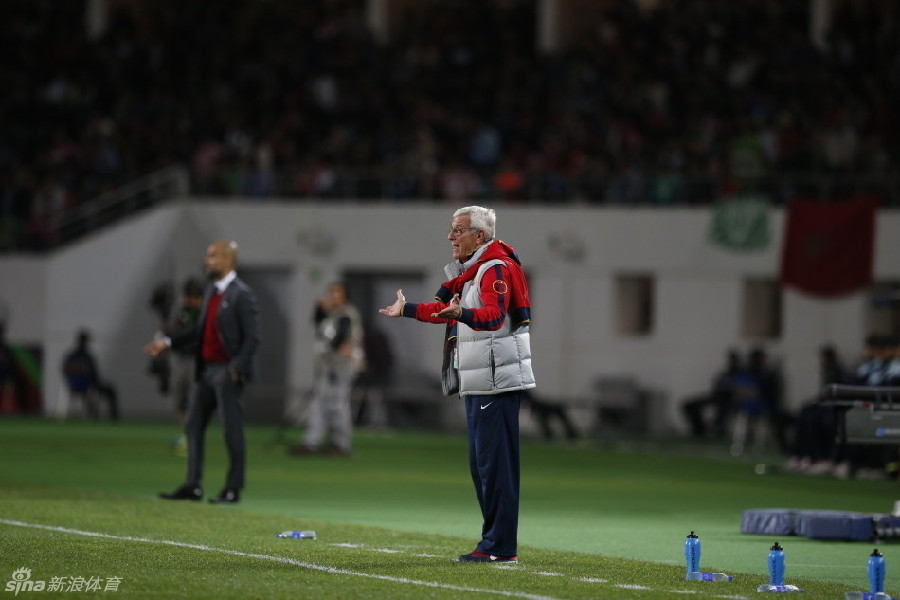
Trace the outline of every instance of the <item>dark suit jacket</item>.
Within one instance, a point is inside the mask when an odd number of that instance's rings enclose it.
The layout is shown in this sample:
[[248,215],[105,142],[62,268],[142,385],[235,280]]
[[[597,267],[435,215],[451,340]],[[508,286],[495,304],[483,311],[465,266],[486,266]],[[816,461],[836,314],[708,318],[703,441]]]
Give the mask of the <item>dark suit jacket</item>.
[[[255,373],[255,355],[260,342],[260,331],[257,299],[252,289],[238,277],[229,284],[224,293],[216,318],[216,326],[225,349],[230,359],[229,365],[244,382],[251,381]],[[174,349],[196,343],[196,350],[197,377],[203,372],[204,364],[202,357],[202,338],[209,300],[217,289],[211,284],[206,288],[202,313],[194,326],[173,334],[171,340]]]

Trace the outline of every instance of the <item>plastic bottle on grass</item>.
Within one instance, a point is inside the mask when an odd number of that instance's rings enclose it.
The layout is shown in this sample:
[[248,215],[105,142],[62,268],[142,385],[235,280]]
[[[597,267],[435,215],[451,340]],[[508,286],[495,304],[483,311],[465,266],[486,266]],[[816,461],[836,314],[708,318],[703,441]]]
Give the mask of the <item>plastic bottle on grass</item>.
[[784,551],[782,547],[776,541],[775,544],[771,547],[767,557],[767,561],[770,583],[758,587],[756,591],[763,592],[774,592],[778,593],[787,592],[802,592],[803,590],[793,585],[788,585],[784,584],[784,574],[785,570]]
[[699,538],[692,530],[686,538],[684,545],[684,549],[687,571],[686,576],[686,580],[698,580],[702,579],[702,574],[700,571],[701,545]]
[[883,556],[877,548],[875,548],[869,558],[867,565],[867,570],[870,587],[871,594],[884,593],[885,569],[885,561]]
[[885,566],[884,557],[876,547],[869,557],[867,565],[867,573],[870,585],[870,592],[853,591],[845,593],[845,600],[897,600],[884,592]]
[[275,535],[276,538],[307,539],[316,539],[316,532],[311,530],[305,530],[301,531],[285,531]]
[[725,573],[719,572],[709,573],[701,573],[701,580],[706,581],[719,582],[723,582],[732,581],[734,577]]
[[783,549],[776,540],[774,545],[770,548],[767,561],[771,586],[780,586],[784,585],[784,554]]

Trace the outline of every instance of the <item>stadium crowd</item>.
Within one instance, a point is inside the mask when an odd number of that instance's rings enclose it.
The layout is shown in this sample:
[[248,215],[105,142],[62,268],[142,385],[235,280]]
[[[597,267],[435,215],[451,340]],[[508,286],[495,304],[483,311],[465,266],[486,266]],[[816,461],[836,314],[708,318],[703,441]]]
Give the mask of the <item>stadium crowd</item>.
[[194,193],[250,197],[379,198],[451,200],[497,198],[510,202],[584,202],[598,204],[705,204],[737,191],[766,192],[776,204],[798,190],[759,184],[789,173],[793,178],[887,177],[900,171],[900,8],[891,2],[841,2],[821,47],[811,42],[808,2],[718,2],[707,0],[671,0],[646,13],[631,0],[597,2],[581,31],[552,55],[538,52],[535,0],[494,2],[433,0],[409,8],[385,44],[378,44],[367,26],[363,0],[267,1],[111,2],[107,27],[94,37],[85,25],[85,1],[11,0],[3,5],[0,36],[7,55],[0,68],[0,114],[5,127],[0,146],[0,248],[42,249],[54,243],[53,225],[59,212],[172,163],[190,167]]

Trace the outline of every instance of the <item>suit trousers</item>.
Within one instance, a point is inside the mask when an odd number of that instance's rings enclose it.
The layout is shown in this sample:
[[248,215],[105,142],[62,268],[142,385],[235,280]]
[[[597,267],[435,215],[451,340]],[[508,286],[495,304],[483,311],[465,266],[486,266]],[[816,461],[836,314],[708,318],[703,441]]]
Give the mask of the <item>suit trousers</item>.
[[185,433],[188,444],[188,459],[187,484],[191,486],[202,486],[205,451],[205,436],[207,427],[214,412],[218,406],[224,431],[224,438],[229,459],[229,466],[224,489],[239,490],[244,488],[245,469],[244,406],[242,398],[243,384],[232,380],[226,364],[212,364],[208,363],[193,387],[185,428]]
[[482,538],[477,547],[482,553],[500,556],[517,556],[517,536],[519,505],[520,475],[519,411],[523,397],[523,391],[513,391],[492,395],[466,395],[465,399],[469,445],[470,470],[483,517]]

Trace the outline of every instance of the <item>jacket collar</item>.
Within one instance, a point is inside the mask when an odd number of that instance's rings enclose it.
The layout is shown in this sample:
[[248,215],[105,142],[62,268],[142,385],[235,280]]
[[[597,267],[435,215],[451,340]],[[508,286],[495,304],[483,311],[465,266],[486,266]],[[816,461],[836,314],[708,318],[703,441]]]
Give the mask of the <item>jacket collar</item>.
[[444,267],[445,273],[449,279],[453,279],[463,274],[466,270],[479,261],[486,251],[495,242],[492,239],[491,241],[477,248],[467,260],[463,262],[458,261],[454,261]]
[[214,286],[219,294],[224,293],[224,292],[230,284],[230,283],[236,279],[236,273],[233,269],[221,279],[214,282]]

